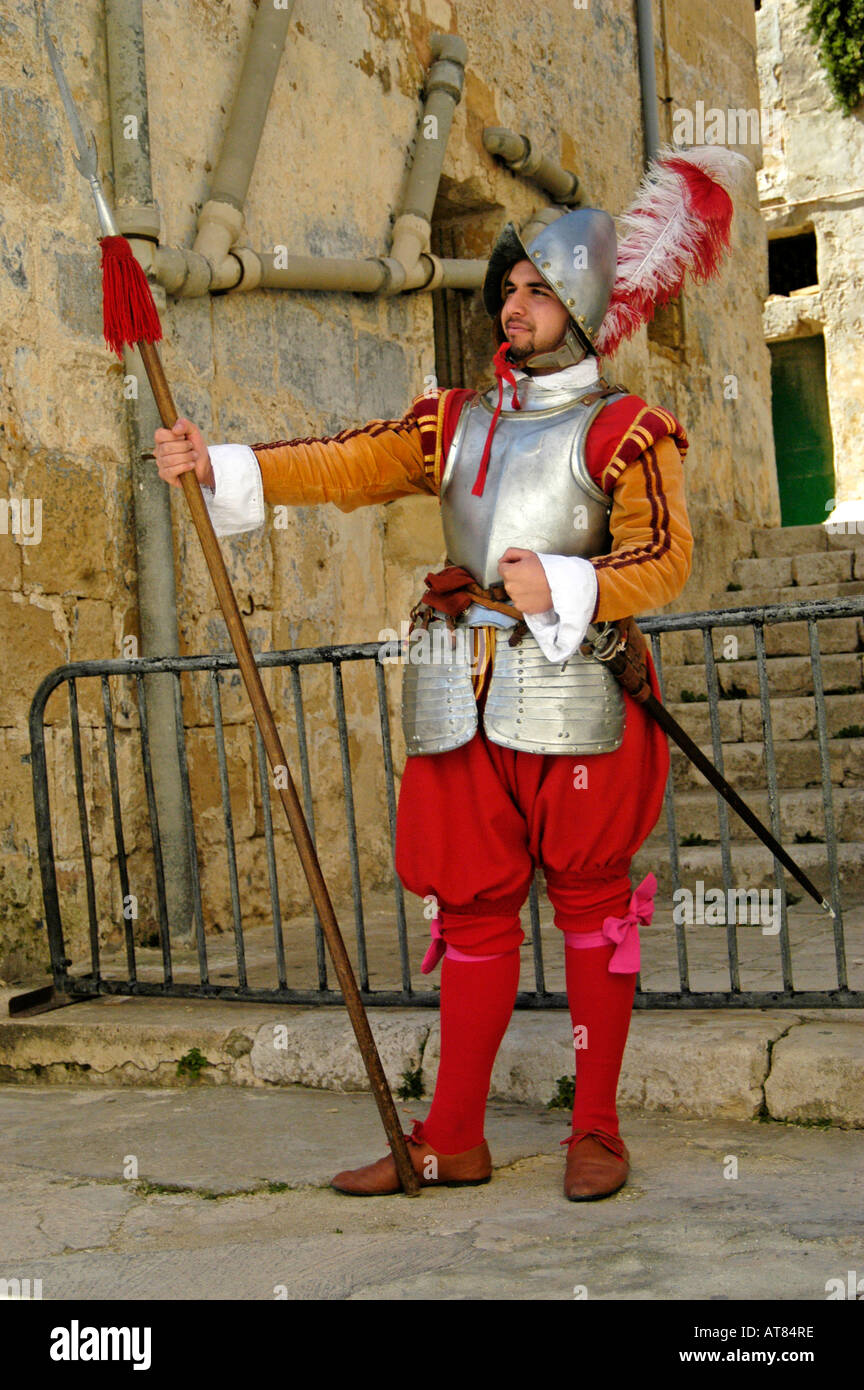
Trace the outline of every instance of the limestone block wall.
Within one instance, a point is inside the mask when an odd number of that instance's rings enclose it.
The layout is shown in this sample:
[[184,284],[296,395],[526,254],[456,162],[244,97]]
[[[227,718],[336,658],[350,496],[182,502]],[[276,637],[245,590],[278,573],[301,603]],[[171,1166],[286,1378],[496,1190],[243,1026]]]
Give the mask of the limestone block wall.
[[[46,959],[27,759],[26,711],[39,678],[62,661],[119,656],[138,623],[129,443],[122,368],[102,344],[95,219],[88,189],[72,167],[69,136],[30,0],[6,0],[0,35],[0,496],[42,499],[42,535],[37,545],[0,533],[0,607],[5,659],[0,694],[0,973],[11,977]],[[247,199],[245,243],[263,250],[360,257],[385,254],[414,139],[431,31],[458,31],[469,45],[466,81],[444,162],[439,211],[455,227],[461,255],[484,256],[506,218],[524,221],[547,197],[494,162],[481,145],[485,124],[514,128],[579,172],[587,202],[620,213],[634,193],[642,169],[642,131],[634,12],[630,0],[556,0],[530,9],[514,0],[378,0],[313,6],[298,0]],[[431,298],[260,291],[167,302],[163,357],[178,405],[215,442],[321,435],[371,419],[401,417],[434,368]],[[685,294],[685,344],[672,355],[641,332],[608,367],[615,380],[673,410],[687,425],[692,445],[687,464],[691,513],[700,544],[690,585],[676,606],[696,609],[711,597],[720,557],[741,551],[751,526],[779,521],[771,444],[768,359],[760,323],[765,284],[765,242],[753,173],[742,186],[733,234],[733,257],[719,282]],[[254,646],[263,650],[370,639],[403,620],[443,550],[435,500],[408,500],[344,514],[334,508],[298,508],[286,521],[222,543]],[[153,184],[165,245],[190,245],[220,147],[253,13],[251,0],[186,0],[168,6],[144,0]],[[669,138],[673,105],[758,106],[753,9],[748,1],[656,0],[656,74]],[[104,22],[100,0],[51,12],[51,28],[83,118],[95,131],[109,197],[112,191]],[[236,685],[223,698],[229,766],[236,803],[241,892],[251,920],[267,915],[261,808],[253,774],[254,746],[243,691]],[[384,882],[391,872],[374,703],[360,676],[345,675],[365,882]],[[193,796],[201,836],[207,922],[230,923],[209,709],[191,681],[185,690]],[[349,892],[339,760],[326,681],[304,676],[322,856],[336,896]],[[182,651],[228,650],[227,638],[180,492],[172,495]],[[121,893],[107,808],[99,697],[82,690],[86,778],[96,806],[94,872],[106,906],[99,925],[105,942],[121,939]],[[85,893],[68,773],[58,772],[53,789],[58,818],[58,858],[76,953],[86,936]],[[132,686],[118,739],[136,880],[150,891]],[[267,677],[291,758],[294,712],[287,677]],[[69,752],[68,712],[56,697],[50,708],[49,754]],[[285,911],[301,908],[306,892],[293,868],[285,873]],[[399,766],[398,672],[388,673]],[[141,940],[152,939],[153,914],[135,926]],[[757,167],[760,149],[740,146]],[[280,824],[280,855],[291,856]]]
[[777,134],[767,144],[758,188],[769,234],[813,227],[816,238],[820,294],[794,313],[778,299],[767,306],[766,333],[774,340],[822,330],[824,335],[828,400],[833,439],[837,505],[835,519],[864,519],[864,465],[860,445],[864,416],[864,134],[861,108],[846,117],[835,104],[806,23],[807,11],[794,0],[765,0],[757,17],[759,70],[763,104]]

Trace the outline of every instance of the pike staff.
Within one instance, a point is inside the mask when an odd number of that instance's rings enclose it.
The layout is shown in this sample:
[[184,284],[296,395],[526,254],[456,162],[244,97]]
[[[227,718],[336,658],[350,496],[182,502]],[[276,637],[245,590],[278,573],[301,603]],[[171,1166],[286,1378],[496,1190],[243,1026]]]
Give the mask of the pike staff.
[[[405,1195],[418,1196],[420,1183],[411,1162],[399,1120],[305,817],[288,767],[287,760],[197,477],[187,470],[180,481],[222,611],[272,770],[281,772],[276,784],[328,947]],[[96,146],[92,132],[86,138],[57,54],[46,29],[44,40],[78,151],[73,160],[79,172],[90,183],[102,233],[103,331],[107,343],[121,358],[124,345],[138,348],[164,426],[170,430],[179,418],[155,344],[163,337],[160,321],[147,280],[126,239],[120,235],[99,178]]]

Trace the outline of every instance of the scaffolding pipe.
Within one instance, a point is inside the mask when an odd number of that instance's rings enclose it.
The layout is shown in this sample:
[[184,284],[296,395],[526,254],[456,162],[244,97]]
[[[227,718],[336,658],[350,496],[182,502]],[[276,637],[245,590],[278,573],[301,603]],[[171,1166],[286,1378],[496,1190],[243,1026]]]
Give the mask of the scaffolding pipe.
[[[438,190],[445,153],[456,107],[461,98],[467,52],[465,41],[457,35],[435,33],[430,36],[430,48],[434,59],[427,76],[423,108],[417,130],[414,155],[399,213],[394,225],[391,247],[391,280],[384,294],[396,293],[405,288],[418,288],[441,283],[440,272],[429,252],[432,214]],[[429,264],[420,267],[421,257]]]
[[575,208],[581,201],[578,177],[550,157],[534,151],[528,137],[504,128],[490,128],[483,130],[483,144],[487,151],[501,160],[514,172],[530,178],[552,196],[557,203]]
[[[152,251],[159,234],[159,219],[152,197],[142,0],[106,0],[105,11],[116,216],[120,229],[141,238],[135,244]],[[151,392],[145,389],[127,403],[136,560],[138,611],[142,656],[177,657],[179,653],[173,538],[169,493],[144,455],[151,453],[153,434],[161,422]],[[160,837],[162,846],[169,920],[180,938],[188,938],[192,930],[193,896],[182,785],[176,752],[173,680],[164,674],[144,677]],[[141,383],[145,378],[138,351],[125,349],[124,372]],[[137,140],[125,139],[125,123],[131,114],[137,122]]]
[[281,8],[263,4],[257,10],[229,123],[225,134],[221,156],[212,181],[211,201],[227,203],[242,211],[244,206],[271,97],[293,13],[295,0],[287,0]]
[[653,0],[636,0],[638,60],[643,126],[645,165],[656,156],[660,146],[660,136],[654,46]]
[[283,8],[264,3],[257,10],[209,198],[201,210],[193,250],[210,262],[212,268],[211,289],[233,288],[241,276],[242,268],[235,259],[229,258],[231,248],[240,236],[244,225],[243,210],[271,97],[294,8],[294,0],[288,0]]
[[[230,255],[235,266],[236,282],[223,289],[241,291],[263,288],[279,290],[306,290],[371,294],[383,293],[391,282],[391,262],[389,258],[347,259],[259,253],[245,247],[234,247]],[[211,290],[209,262],[185,248],[148,247],[138,241],[135,251],[144,268],[169,294],[186,298],[206,295]],[[401,276],[401,291],[446,288],[473,290],[481,288],[487,264],[485,260],[428,258],[423,256],[411,276]],[[434,277],[429,264],[434,261]]]
[[[135,246],[143,266],[168,293],[182,297],[199,297],[209,292],[265,288],[393,295],[400,292],[440,288],[477,289],[483,284],[486,261],[442,260],[429,253],[431,219],[455,108],[461,96],[467,51],[464,40],[455,35],[433,34],[429,40],[433,56],[401,211],[394,225],[392,252],[387,256],[359,259],[315,257],[274,252],[259,252],[235,244],[244,224],[240,196],[246,193],[264,116],[255,127],[246,119],[246,140],[239,140],[234,117],[246,109],[245,86],[252,82],[259,91],[258,113],[265,113],[278,62],[273,57],[273,26],[269,11],[266,25],[256,20],[226,140],[232,146],[226,174],[224,151],[214,182],[214,193],[202,211],[194,249]],[[267,68],[262,71],[254,54],[261,48],[261,27],[271,35]],[[226,196],[217,200],[218,189]]]
[[[407,291],[447,288],[474,290],[483,285],[486,261],[442,260],[429,252],[432,213],[454,112],[462,91],[467,50],[464,40],[452,34],[433,34],[430,39],[433,61],[428,74],[413,159],[400,212],[395,222],[390,255],[360,259],[314,257],[276,252],[258,252],[236,243],[244,228],[243,207],[293,7],[293,0],[287,9],[260,8],[255,20],[210,198],[203,208],[193,249],[158,246],[158,228],[133,240],[135,253],[146,272],[172,296],[201,297],[213,291],[248,291],[258,288],[304,290],[391,295]],[[128,215],[142,217],[146,209],[135,206]]]

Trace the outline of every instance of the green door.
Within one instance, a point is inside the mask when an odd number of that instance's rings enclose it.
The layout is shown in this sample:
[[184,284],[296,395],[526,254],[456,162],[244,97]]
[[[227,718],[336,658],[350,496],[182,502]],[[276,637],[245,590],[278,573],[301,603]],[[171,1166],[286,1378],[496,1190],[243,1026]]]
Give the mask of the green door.
[[826,503],[835,496],[833,449],[826,388],[824,338],[819,335],[769,344],[772,364],[772,409],[782,525],[790,526],[822,523],[827,517]]

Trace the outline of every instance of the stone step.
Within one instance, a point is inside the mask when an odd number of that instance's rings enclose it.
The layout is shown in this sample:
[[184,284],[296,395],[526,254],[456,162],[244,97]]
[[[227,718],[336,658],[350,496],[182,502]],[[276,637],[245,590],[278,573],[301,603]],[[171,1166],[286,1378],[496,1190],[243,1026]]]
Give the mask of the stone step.
[[757,529],[753,530],[754,555],[759,558],[792,556],[830,550],[855,549],[864,545],[864,523],[848,523],[831,532],[821,525]]
[[[666,702],[666,707],[671,716],[677,721],[694,742],[701,746],[711,747],[712,737],[709,707],[707,701],[701,702]],[[718,705],[718,717],[721,742],[725,745],[742,742],[742,720],[741,709],[742,701],[730,700],[721,700]]]
[[[819,649],[822,654],[842,652],[849,653],[864,648],[864,618],[851,617],[820,620],[818,624]],[[768,624],[764,629],[766,655],[770,656],[809,655],[809,637],[807,621]],[[755,638],[753,629],[750,625],[741,627],[715,627],[712,636],[712,647],[717,660],[746,660],[755,658]],[[685,663],[704,666],[704,645],[701,631],[683,633],[683,659]],[[729,641],[734,638],[735,646]]]
[[823,584],[843,583],[864,578],[864,551],[836,550],[790,556],[779,556],[763,558],[739,558],[734,565],[734,578],[744,589],[764,587],[810,587]]
[[[775,556],[768,558],[742,558],[735,561],[733,566],[734,578],[739,587],[744,590],[757,587],[792,587],[792,558],[787,556]],[[847,580],[852,578],[851,573],[842,577]]]
[[833,530],[826,529],[827,550],[841,549],[850,549],[859,550],[864,548],[864,520],[833,524]]
[[[818,744],[812,740],[774,740],[775,763],[779,788],[821,787],[821,770]],[[767,784],[763,745],[761,741],[731,743],[723,746],[724,776],[745,799],[747,791],[764,789]],[[829,774],[833,786],[864,787],[864,737],[843,737],[829,740]],[[706,779],[680,749],[670,742],[672,785],[677,793],[708,786]],[[705,756],[713,763],[713,753],[710,743],[698,744]]]
[[864,550],[857,550],[835,550],[813,555],[811,554],[799,555],[792,558],[792,580],[795,585],[807,588],[825,583],[844,583],[850,580],[864,580]]
[[827,550],[827,534],[822,526],[817,524],[805,526],[763,528],[753,528],[753,543],[754,555],[759,558],[776,557],[786,557],[794,554],[819,552]]
[[[751,845],[737,844],[732,847],[732,887],[758,889],[775,887],[774,856],[758,841]],[[694,885],[701,881],[707,888],[724,886],[720,847],[697,846],[682,849],[679,854],[679,877],[681,885],[694,891]],[[860,901],[864,894],[864,843],[837,845],[838,872],[842,902]],[[675,888],[668,853],[646,841],[634,857],[629,871],[632,884],[637,886],[649,872],[653,872],[658,882],[659,895],[669,895]],[[830,896],[830,875],[825,844],[790,844],[783,846],[819,890]],[[798,901],[810,901],[809,896],[796,880],[784,872],[787,893]]]
[[[825,820],[821,788],[787,789],[780,794],[781,844],[797,844],[802,836],[804,842],[825,842]],[[717,796],[712,788],[701,791],[688,791],[673,798],[680,846],[720,843],[720,831]],[[864,842],[864,788],[832,788],[832,800],[835,835],[838,842]],[[756,816],[770,829],[770,815],[767,790],[754,790],[744,798]],[[752,842],[753,832],[731,808],[727,808],[730,839],[734,841]],[[666,843],[668,834],[665,809],[646,843]]]
[[[773,736],[775,740],[814,740],[818,737],[815,700],[808,696],[772,698],[770,705]],[[720,737],[723,744],[741,742],[762,742],[761,705],[759,699],[739,700],[721,699],[718,706]],[[857,736],[843,733],[845,729],[860,728],[864,737],[864,701],[860,694],[832,694],[825,697],[826,724],[829,738]],[[667,703],[668,710],[694,741],[708,747],[712,741],[710,713],[707,701],[687,703]]]
[[[775,740],[816,740],[818,736],[815,701],[811,696],[772,699],[770,703],[772,732]],[[864,737],[864,700],[860,693],[825,695],[826,724],[829,740],[845,737]],[[763,741],[762,727],[761,706],[759,700],[744,700],[740,702],[742,724],[741,728],[743,741]]]
[[[769,696],[809,695],[813,693],[813,672],[809,656],[775,657],[766,663]],[[822,682],[826,693],[851,694],[864,689],[864,653],[828,653],[821,660]],[[758,667],[755,660],[720,661],[716,665],[721,698],[758,698],[760,693]],[[697,703],[706,694],[704,675],[694,664],[679,666],[664,666],[663,687],[666,700],[672,703]]]
[[804,588],[796,586],[784,587],[758,587],[727,590],[712,600],[712,606],[719,609],[780,604],[793,604],[830,599],[857,597],[864,594],[864,580],[858,579],[843,583],[814,584]]

